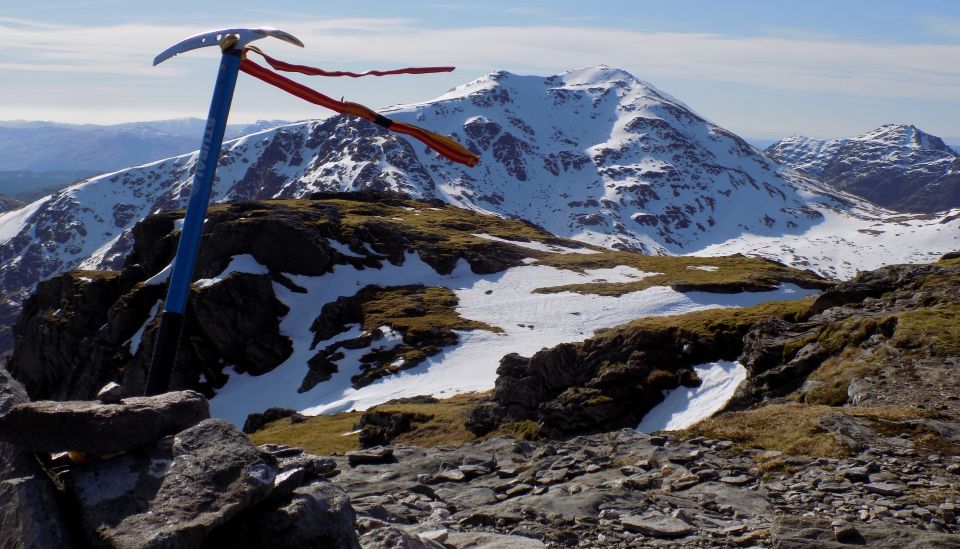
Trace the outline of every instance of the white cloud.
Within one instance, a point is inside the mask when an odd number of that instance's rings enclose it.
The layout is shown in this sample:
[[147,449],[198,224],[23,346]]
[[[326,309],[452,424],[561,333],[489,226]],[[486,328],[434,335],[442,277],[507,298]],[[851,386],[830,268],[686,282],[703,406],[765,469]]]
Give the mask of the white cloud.
[[[290,21],[282,26],[300,36],[308,46],[305,52],[292,52],[291,57],[322,64],[322,59],[381,65],[415,63],[456,63],[465,68],[488,70],[502,68],[554,72],[566,68],[603,63],[633,70],[642,78],[670,77],[735,82],[799,90],[844,92],[871,96],[952,99],[960,96],[960,45],[928,45],[844,42],[838,40],[797,37],[734,37],[712,34],[676,33],[650,33],[617,29],[562,27],[486,27],[455,29],[420,28],[414,21],[401,19],[343,19],[318,22]],[[63,70],[67,64],[81,69],[122,74],[142,74],[144,61],[180,38],[196,32],[195,28],[129,24],[104,27],[75,27],[34,24],[0,19],[0,46],[20,64],[37,64],[32,70]]]
[[[469,74],[500,69],[548,75],[572,68],[602,63],[623,68],[654,84],[661,79],[687,79],[693,81],[739,83],[766,89],[786,89],[803,92],[832,92],[861,97],[927,99],[956,102],[960,95],[960,45],[871,43],[812,36],[740,37],[698,33],[652,33],[625,29],[567,26],[428,28],[411,19],[362,18],[312,21],[303,17],[276,21],[276,25],[300,37],[308,47],[302,50],[267,39],[258,43],[269,52],[291,61],[333,68],[386,68],[419,64],[454,64]],[[81,87],[81,81],[70,84],[71,73],[96,73],[120,91],[128,80],[142,82],[160,77],[209,78],[209,55],[181,56],[159,68],[150,67],[153,56],[180,39],[201,30],[196,27],[140,24],[88,27],[44,24],[0,18],[0,47],[5,53],[1,69],[10,74],[18,73],[22,86],[29,86],[31,75],[47,72],[63,74],[65,86]]]

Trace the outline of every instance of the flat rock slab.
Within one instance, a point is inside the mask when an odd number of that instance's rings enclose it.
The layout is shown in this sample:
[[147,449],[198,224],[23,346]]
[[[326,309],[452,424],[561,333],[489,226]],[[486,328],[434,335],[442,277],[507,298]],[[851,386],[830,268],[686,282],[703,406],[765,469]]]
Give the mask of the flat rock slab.
[[171,442],[137,450],[115,458],[75,468],[71,474],[69,487],[80,507],[82,521],[88,537],[107,547],[122,548],[199,548],[210,532],[247,508],[264,499],[272,489],[277,472],[275,468],[241,432],[225,421],[210,419],[177,434]]
[[897,483],[883,482],[876,482],[863,485],[864,489],[870,492],[885,496],[899,497],[903,492],[903,486]]
[[683,521],[679,519],[667,516],[641,517],[628,515],[621,518],[621,523],[625,529],[648,536],[660,538],[676,538],[685,536],[694,532],[695,528]]
[[346,455],[349,465],[353,467],[360,465],[371,464],[379,464],[392,463],[396,461],[393,453],[393,449],[388,447],[375,447],[369,449],[347,452]]
[[443,544],[459,549],[501,549],[505,548],[516,549],[545,549],[546,545],[539,540],[527,537],[480,532],[450,532]]
[[104,404],[94,401],[43,401],[15,404],[0,416],[0,439],[26,451],[43,452],[77,451],[95,455],[108,455],[129,450],[191,427],[210,417],[208,402],[201,394],[194,391],[178,391],[151,397],[133,397],[125,399],[122,404]]

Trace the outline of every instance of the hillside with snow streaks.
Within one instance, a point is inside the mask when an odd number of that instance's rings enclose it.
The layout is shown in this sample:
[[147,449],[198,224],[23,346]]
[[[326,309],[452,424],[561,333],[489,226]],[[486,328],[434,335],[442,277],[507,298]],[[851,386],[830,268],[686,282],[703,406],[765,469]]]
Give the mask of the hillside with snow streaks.
[[[306,196],[316,191],[387,189],[440,200],[477,211],[527,219],[556,234],[607,247],[670,254],[720,253],[734,249],[809,267],[827,275],[843,277],[880,264],[928,260],[930,255],[960,248],[957,217],[890,219],[891,213],[824,186],[766,158],[739,137],[707,121],[676,100],[623,71],[596,66],[546,78],[496,72],[459,87],[433,101],[395,108],[385,114],[456,137],[482,157],[475,170],[448,163],[416,142],[369,123],[340,116],[267,130],[228,142],[222,152],[212,198],[215,202]],[[0,216],[0,278],[7,322],[12,322],[17,304],[38,281],[74,267],[116,268],[130,247],[132,225],[146,214],[186,206],[196,153],[102,175],[57,193],[22,210]],[[924,247],[901,246],[889,237],[903,230]],[[865,248],[884,253],[860,254]]]
[[960,156],[938,137],[926,133],[912,125],[888,124],[853,138],[830,140],[798,136],[788,137],[768,147],[765,152],[769,157],[838,188],[862,197],[882,206],[906,212],[937,212],[960,206]]

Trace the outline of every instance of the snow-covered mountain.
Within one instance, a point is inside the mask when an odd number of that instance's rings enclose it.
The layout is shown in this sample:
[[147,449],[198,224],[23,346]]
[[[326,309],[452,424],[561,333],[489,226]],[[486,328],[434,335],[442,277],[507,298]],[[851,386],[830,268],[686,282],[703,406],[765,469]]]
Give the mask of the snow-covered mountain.
[[[449,163],[418,143],[361,120],[340,116],[263,131],[228,142],[222,152],[212,199],[217,202],[303,196],[322,190],[391,189],[422,198],[436,198],[468,209],[530,220],[556,234],[601,246],[664,254],[706,254],[755,253],[842,278],[885,263],[927,260],[960,246],[957,217],[898,216],[827,187],[769,159],[735,135],[705,120],[679,101],[623,71],[595,66],[545,78],[497,72],[456,88],[433,101],[394,108],[388,116],[455,136],[482,157],[479,166],[472,169]],[[5,301],[16,304],[40,280],[80,265],[86,268],[116,267],[130,249],[132,224],[150,213],[185,206],[197,156],[190,154],[99,176],[0,217],[0,283]]]
[[[75,124],[35,121],[0,121],[0,171],[29,170],[34,172],[79,171],[89,174],[114,170],[188,152],[197,148],[206,121],[195,118],[180,118],[182,119],[136,122],[111,125]],[[275,120],[263,120],[252,124],[233,124],[228,127],[227,137],[236,137],[288,123]]]
[[770,146],[764,152],[771,158],[836,187],[891,209],[908,212],[938,212],[960,206],[960,156],[940,138],[926,133],[912,125],[888,124],[854,138],[829,140],[798,136],[789,137]]

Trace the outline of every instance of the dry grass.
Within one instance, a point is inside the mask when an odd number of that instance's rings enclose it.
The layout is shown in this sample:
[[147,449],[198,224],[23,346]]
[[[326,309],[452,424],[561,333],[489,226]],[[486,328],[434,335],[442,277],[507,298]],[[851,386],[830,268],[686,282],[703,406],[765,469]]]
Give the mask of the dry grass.
[[679,315],[640,318],[620,327],[614,328],[610,332],[619,330],[646,329],[651,330],[669,328],[676,328],[701,335],[708,336],[724,333],[740,333],[748,327],[762,320],[770,318],[778,318],[792,321],[803,320],[814,298],[810,297],[801,300],[764,303],[750,307],[706,310]]
[[848,448],[838,443],[832,433],[823,431],[818,425],[819,418],[829,413],[840,411],[851,416],[886,422],[899,422],[927,417],[929,413],[918,409],[896,406],[838,408],[823,405],[775,404],[740,412],[725,413],[705,420],[679,433],[681,437],[705,436],[717,439],[733,441],[743,447],[782,451],[787,454],[793,454],[836,458],[848,456],[850,452]]
[[287,417],[270,423],[261,430],[249,436],[255,444],[286,444],[304,448],[309,452],[321,455],[341,454],[348,451],[355,450],[359,447],[359,438],[357,433],[345,434],[354,432],[354,426],[360,419],[362,412],[348,412],[331,415],[310,417],[303,422],[294,424]]
[[[414,422],[410,431],[397,437],[392,443],[427,447],[434,447],[446,445],[460,445],[478,438],[465,428],[465,422],[471,412],[487,394],[467,393],[427,404],[388,403],[374,407],[375,410],[415,413],[430,418],[426,421]],[[363,412],[348,412],[336,414],[312,417],[301,423],[293,424],[287,418],[274,421],[250,437],[256,444],[275,443],[302,447],[313,453],[327,455],[359,449],[359,434],[343,435],[353,431]],[[535,422],[518,422],[504,425],[486,437],[509,436],[516,438],[528,439],[536,437],[537,429]]]
[[820,386],[813,388],[806,393],[805,399],[808,404],[820,404],[832,406],[841,406],[847,403],[849,385],[852,380],[869,374],[878,370],[881,366],[880,364],[868,362],[857,357],[861,354],[854,349],[849,349],[840,355],[828,358],[807,379],[823,382]]

